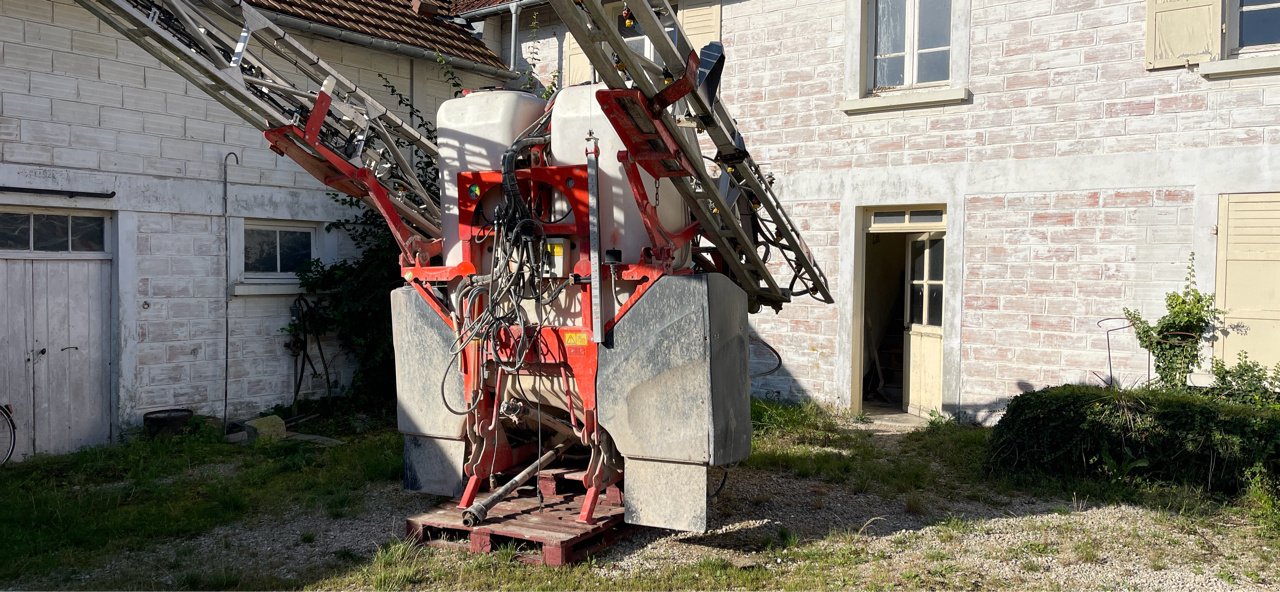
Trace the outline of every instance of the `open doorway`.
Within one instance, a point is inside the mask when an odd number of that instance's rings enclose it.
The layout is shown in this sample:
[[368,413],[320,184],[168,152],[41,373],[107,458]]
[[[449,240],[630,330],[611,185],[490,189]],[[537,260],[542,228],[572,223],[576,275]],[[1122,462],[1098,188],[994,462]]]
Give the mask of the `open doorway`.
[[867,212],[863,235],[864,255],[860,285],[863,291],[859,319],[862,330],[862,350],[859,359],[863,411],[872,416],[907,412],[921,417],[942,409],[942,333],[945,255],[945,211],[940,207],[927,207]]

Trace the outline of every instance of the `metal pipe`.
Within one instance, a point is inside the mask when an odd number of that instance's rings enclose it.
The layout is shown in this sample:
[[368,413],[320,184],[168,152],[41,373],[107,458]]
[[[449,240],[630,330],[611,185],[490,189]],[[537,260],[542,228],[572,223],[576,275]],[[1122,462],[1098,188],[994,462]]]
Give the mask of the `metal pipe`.
[[224,155],[222,173],[222,205],[224,261],[224,347],[223,412],[222,416],[224,436],[226,436],[228,428],[229,377],[230,327],[230,317],[229,312],[233,287],[231,282],[229,265],[230,261],[229,244],[229,181],[228,177],[229,159],[234,156],[236,164],[240,166],[240,157],[233,151]]
[[545,4],[547,0],[521,0],[511,4],[503,4],[477,9],[456,15],[469,21],[479,20],[504,13],[512,6],[522,8],[538,4]]
[[566,450],[569,445],[569,438],[561,436],[553,448],[542,455],[539,459],[501,487],[482,500],[474,503],[464,511],[463,524],[468,527],[474,527],[483,522],[487,517],[487,512],[494,506],[513,491],[527,481]]
[[521,3],[517,2],[510,5],[511,19],[510,46],[509,55],[509,67],[514,69],[517,62],[518,44],[519,16],[520,15]]
[[405,56],[436,61],[438,56],[448,65],[461,69],[505,80],[514,80],[520,76],[516,73],[509,70],[483,64],[468,59],[428,50],[414,45],[410,45],[309,21],[296,17],[272,11],[265,10],[261,11],[278,25],[377,50],[398,53]]

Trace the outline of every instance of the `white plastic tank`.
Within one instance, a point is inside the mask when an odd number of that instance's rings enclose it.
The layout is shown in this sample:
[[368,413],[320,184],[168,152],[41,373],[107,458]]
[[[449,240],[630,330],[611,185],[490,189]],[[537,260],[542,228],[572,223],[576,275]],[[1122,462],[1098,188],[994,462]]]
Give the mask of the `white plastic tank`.
[[489,91],[474,93],[444,102],[437,112],[437,143],[440,155],[438,160],[441,188],[441,211],[443,230],[445,261],[447,265],[454,265],[462,261],[462,253],[458,246],[458,192],[457,177],[460,172],[500,170],[502,156],[519,134],[545,112],[546,102],[530,93],[514,91]]
[[[585,165],[589,134],[599,139],[599,176],[602,250],[621,250],[623,263],[637,262],[643,248],[651,246],[623,164],[618,158],[618,153],[626,148],[606,117],[596,98],[596,91],[607,88],[604,84],[574,86],[563,89],[556,97],[551,120],[551,163],[555,165]],[[654,178],[640,169],[641,185],[646,193],[645,198],[655,205],[667,231],[678,231],[688,223],[690,214],[668,179],[655,186]]]

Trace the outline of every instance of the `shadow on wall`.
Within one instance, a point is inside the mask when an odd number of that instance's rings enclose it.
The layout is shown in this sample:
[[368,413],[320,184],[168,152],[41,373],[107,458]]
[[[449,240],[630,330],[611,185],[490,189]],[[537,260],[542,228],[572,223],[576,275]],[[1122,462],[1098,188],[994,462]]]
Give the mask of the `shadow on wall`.
[[809,392],[786,365],[780,352],[760,336],[755,329],[750,328],[749,370],[751,377],[751,394],[753,398],[789,402],[801,402],[816,401]]

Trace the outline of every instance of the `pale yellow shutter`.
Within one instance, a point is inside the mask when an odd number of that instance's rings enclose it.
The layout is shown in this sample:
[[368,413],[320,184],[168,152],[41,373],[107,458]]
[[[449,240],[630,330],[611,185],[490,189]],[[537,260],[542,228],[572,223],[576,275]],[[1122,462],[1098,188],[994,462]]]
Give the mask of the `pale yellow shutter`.
[[1280,194],[1246,194],[1221,196],[1218,223],[1217,292],[1218,305],[1227,311],[1222,324],[1229,329],[1215,344],[1215,355],[1233,366],[1240,352],[1246,352],[1250,358],[1268,368],[1280,363]]
[[1223,35],[1222,0],[1147,0],[1146,67],[1152,69],[1196,64],[1218,59],[1221,53]]
[[703,47],[714,41],[721,41],[721,0],[683,0],[679,5],[677,12],[677,19],[691,43],[695,52],[700,52]]
[[584,82],[589,82],[593,80],[593,70],[589,60],[582,51],[576,39],[570,34],[566,33],[563,55],[563,67],[560,85],[564,87],[575,85]]

